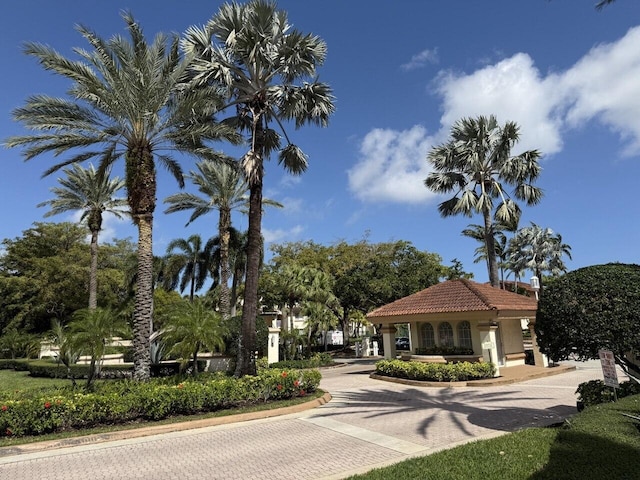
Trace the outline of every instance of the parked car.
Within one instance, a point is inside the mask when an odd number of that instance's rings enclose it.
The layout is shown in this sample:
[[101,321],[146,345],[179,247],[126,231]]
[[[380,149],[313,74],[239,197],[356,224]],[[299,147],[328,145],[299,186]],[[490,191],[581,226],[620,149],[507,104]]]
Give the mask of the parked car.
[[410,350],[410,343],[409,338],[405,337],[397,337],[395,341],[397,350]]

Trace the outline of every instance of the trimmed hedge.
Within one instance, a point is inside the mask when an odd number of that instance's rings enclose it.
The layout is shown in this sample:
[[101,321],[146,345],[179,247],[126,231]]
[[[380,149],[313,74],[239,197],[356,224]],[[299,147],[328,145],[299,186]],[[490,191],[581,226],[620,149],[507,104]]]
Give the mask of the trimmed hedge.
[[427,348],[423,347],[416,347],[416,355],[473,355],[474,353],[473,349],[454,346],[453,347],[435,346]]
[[143,383],[125,380],[96,385],[95,393],[82,392],[69,388],[33,393],[17,394],[12,398],[0,399],[0,436],[13,436],[36,435],[70,429],[80,429],[98,425],[117,424],[139,420],[158,420],[176,415],[189,415],[275,400],[304,396],[317,389],[322,375],[316,370],[278,370],[271,369],[262,371],[256,376],[237,379],[220,375],[202,375],[195,378],[180,377],[174,383],[165,378]]
[[615,400],[616,397],[621,398],[632,395],[640,394],[640,384],[633,381],[629,381],[621,382],[615,393],[613,388],[605,385],[603,380],[592,380],[590,381],[581,383],[578,387],[576,391],[578,395],[578,402],[581,402],[583,407],[616,401]]
[[315,368],[334,365],[335,363],[331,355],[324,353],[316,353],[311,358],[302,360],[287,360],[274,363],[268,366],[271,368],[279,368],[284,369],[291,368],[298,369]]
[[472,380],[488,378],[492,378],[495,373],[495,366],[490,363],[479,363],[463,362],[447,364],[418,362],[414,361],[390,360],[383,360],[376,363],[376,373],[380,375],[422,381],[449,382]]

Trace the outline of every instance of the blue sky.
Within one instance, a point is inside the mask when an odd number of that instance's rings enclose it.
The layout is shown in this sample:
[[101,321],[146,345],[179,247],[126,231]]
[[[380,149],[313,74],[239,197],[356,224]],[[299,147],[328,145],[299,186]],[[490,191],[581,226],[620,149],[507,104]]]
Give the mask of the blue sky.
[[[342,240],[353,242],[367,236],[371,242],[409,240],[419,249],[439,254],[447,265],[455,257],[480,281],[488,280],[485,266],[473,263],[475,242],[459,234],[469,223],[481,223],[481,218],[439,217],[436,205],[445,198],[432,195],[422,183],[429,172],[425,157],[431,147],[446,140],[451,124],[461,117],[496,114],[500,122],[515,121],[521,126],[521,141],[513,152],[534,148],[543,152],[543,171],[537,184],[546,192],[540,205],[524,209],[521,227],[533,222],[558,232],[573,249],[569,269],[614,261],[637,263],[640,240],[637,193],[640,174],[640,4],[633,0],[620,0],[601,11],[594,10],[595,0],[576,2],[554,0],[430,1],[328,0],[318,3],[291,0],[278,2],[296,28],[321,36],[328,44],[328,59],[318,74],[334,88],[337,110],[328,128],[307,127],[289,134],[309,157],[310,167],[302,177],[287,177],[274,160],[268,163],[264,195],[286,204],[284,210],[267,209],[262,226],[267,242],[312,240],[326,244]],[[101,1],[72,0],[4,2],[0,19],[0,59],[4,67],[0,82],[0,137],[23,133],[22,127],[11,120],[10,112],[32,94],[63,95],[69,83],[46,72],[20,50],[24,41],[47,43],[66,56],[73,57],[72,48],[89,46],[73,28],[79,22],[105,38],[126,32],[119,11],[130,9],[150,40],[157,32],[184,32],[190,25],[203,25],[222,3],[217,1],[121,0]],[[55,161],[46,155],[24,163],[17,149],[2,149],[0,185],[0,238],[15,238],[36,221],[43,221],[44,209],[35,205],[52,197],[48,189],[56,185],[58,174],[41,180],[41,173]],[[178,191],[173,178],[160,169],[157,213],[154,225],[154,251],[163,255],[169,240],[198,233],[205,238],[215,235],[216,217],[202,217],[186,229],[187,213],[164,214],[163,198]],[[138,237],[130,223],[108,219],[103,238]],[[234,225],[246,229],[246,219],[236,215]],[[194,167],[193,159],[184,159],[185,172]],[[63,215],[48,220],[71,220]],[[218,148],[232,152],[225,144]]]

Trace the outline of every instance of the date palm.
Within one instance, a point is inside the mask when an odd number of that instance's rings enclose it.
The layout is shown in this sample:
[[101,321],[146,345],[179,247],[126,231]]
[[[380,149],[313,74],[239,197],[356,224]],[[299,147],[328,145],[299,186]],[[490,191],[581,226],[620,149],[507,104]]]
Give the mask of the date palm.
[[174,239],[168,244],[166,252],[163,280],[165,286],[168,290],[172,290],[179,286],[180,293],[184,292],[187,286],[189,286],[189,299],[193,302],[195,292],[202,288],[209,274],[212,261],[212,247],[208,241],[204,247],[200,235],[195,234],[186,239]]
[[[219,263],[220,307],[223,318],[228,318],[231,313],[230,292],[228,283],[231,276],[229,253],[231,237],[231,215],[233,210],[247,211],[249,202],[247,193],[248,187],[241,170],[231,163],[203,160],[196,165],[198,171],[191,171],[187,176],[198,188],[200,195],[185,192],[181,192],[166,198],[164,202],[170,204],[164,213],[170,213],[187,210],[193,210],[186,226],[201,216],[216,210],[219,212],[218,221],[218,232],[217,251]],[[282,207],[280,203],[263,198],[263,204]]]
[[292,143],[284,128],[286,124],[292,123],[298,128],[310,123],[325,126],[335,107],[331,90],[327,84],[317,81],[316,67],[324,62],[327,48],[325,42],[315,35],[301,33],[289,25],[286,12],[277,10],[275,3],[263,0],[253,0],[245,4],[225,3],[204,27],[192,27],[187,31],[182,45],[188,54],[195,54],[197,58],[192,71],[194,82],[205,85],[216,84],[226,87],[228,99],[227,107],[235,109],[235,113],[227,122],[247,134],[249,149],[240,161],[249,187],[249,203],[247,267],[242,318],[241,348],[239,348],[236,376],[256,373],[255,359],[256,335],[255,323],[258,311],[258,282],[260,258],[264,161],[277,152],[280,164],[291,174],[301,174],[307,169],[307,158],[300,148]]
[[77,210],[82,212],[80,220],[85,222],[91,234],[90,253],[89,300],[89,308],[94,310],[97,306],[97,285],[98,243],[99,233],[102,227],[104,213],[110,213],[121,219],[125,215],[126,199],[115,197],[116,193],[124,187],[124,181],[116,177],[111,179],[109,170],[97,171],[92,164],[88,169],[76,164],[63,170],[67,177],[57,179],[61,187],[52,187],[51,192],[57,197],[41,203],[37,207],[49,206],[50,210],[43,216],[47,217],[58,214]]
[[532,222],[530,226],[519,229],[509,243],[509,262],[513,271],[520,277],[525,270],[530,270],[538,277],[540,284],[540,293],[542,293],[543,274],[547,272],[554,276],[568,271],[562,259],[564,254],[571,260],[571,247],[563,242],[560,234],[556,234],[549,228],[543,228]]
[[[542,197],[542,190],[532,184],[542,171],[538,161],[541,155],[537,150],[530,150],[515,156],[511,156],[511,150],[519,139],[519,128],[515,122],[507,122],[501,127],[494,116],[486,117],[480,116],[476,118],[463,118],[452,125],[450,140],[443,144],[435,147],[426,156],[433,170],[425,180],[426,187],[437,193],[454,193],[454,197],[441,203],[438,208],[441,216],[446,217],[460,214],[470,217],[475,213],[482,214],[484,239],[488,256],[488,270],[491,286],[499,287],[499,279],[495,243],[496,224],[516,227],[522,210],[507,191],[505,187],[512,187],[513,197],[530,205],[536,205]],[[494,206],[494,200],[499,200],[498,204]]]
[[34,43],[27,44],[25,51],[36,58],[45,69],[70,80],[72,84],[67,99],[38,95],[27,98],[26,105],[13,111],[13,117],[38,133],[7,139],[9,147],[24,147],[23,154],[27,161],[44,153],[71,154],[68,158],[45,171],[45,176],[67,165],[95,158],[100,160],[100,170],[105,170],[118,160],[124,158],[127,198],[132,218],[138,229],[138,266],[134,313],[134,379],[147,380],[150,375],[149,336],[153,307],[152,285],[153,267],[152,235],[153,217],[156,204],[156,165],[161,165],[171,173],[182,187],[184,182],[180,165],[172,154],[176,152],[206,154],[203,142],[221,138],[237,139],[237,135],[231,129],[216,123],[213,116],[219,105],[220,98],[215,88],[206,86],[196,90],[186,88],[182,82],[190,60],[180,54],[178,36],[157,35],[152,43],[148,43],[140,26],[129,13],[123,13],[130,39],[117,35],[106,41],[85,27],[79,25],[78,30],[91,46],[91,50],[75,49],[79,60],[69,60],[48,46]]

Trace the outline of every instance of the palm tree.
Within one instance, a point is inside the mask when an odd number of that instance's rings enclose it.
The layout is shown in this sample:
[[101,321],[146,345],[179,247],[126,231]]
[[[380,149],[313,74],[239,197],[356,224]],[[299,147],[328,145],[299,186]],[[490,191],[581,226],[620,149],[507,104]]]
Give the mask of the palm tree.
[[[189,285],[189,299],[193,302],[195,292],[202,288],[208,276],[211,267],[212,257],[211,251],[212,247],[209,242],[203,247],[200,235],[195,234],[186,239],[175,239],[170,242],[167,248],[166,264],[163,275],[164,285],[167,290],[172,290],[179,286],[180,293],[184,292],[185,288]],[[174,252],[177,248],[180,252]]]
[[[502,288],[504,288],[504,273],[507,268],[507,245],[508,241],[504,231],[511,230],[507,227],[496,223],[494,226],[494,244]],[[489,269],[489,259],[487,252],[484,236],[484,227],[477,224],[470,224],[467,229],[462,230],[461,234],[477,241],[482,244],[476,248],[475,253],[474,263],[484,262]]]
[[221,316],[199,298],[195,298],[193,302],[184,301],[176,305],[170,312],[164,320],[164,326],[161,337],[165,345],[170,346],[169,353],[177,355],[184,365],[192,359],[194,367],[194,373],[198,372],[197,360],[199,351],[204,347],[212,352],[224,350],[225,346],[224,339],[228,332],[224,326]]
[[543,228],[532,222],[530,227],[525,227],[517,231],[509,243],[509,262],[513,271],[520,277],[525,270],[530,270],[538,277],[540,284],[540,291],[542,293],[543,273],[548,272],[552,275],[557,275],[568,271],[562,259],[563,254],[571,260],[571,246],[562,242],[561,234],[556,234],[549,228]]
[[240,161],[249,186],[250,196],[249,203],[247,267],[242,318],[241,348],[239,348],[236,376],[256,373],[254,353],[256,345],[255,323],[258,311],[258,283],[261,242],[262,201],[264,162],[273,152],[278,152],[279,161],[290,174],[302,174],[307,166],[307,157],[298,146],[292,144],[284,128],[285,123],[294,122],[296,129],[308,123],[326,126],[335,108],[330,87],[316,80],[316,66],[321,65],[326,57],[326,44],[318,36],[303,34],[288,24],[286,11],[278,11],[275,3],[263,0],[253,0],[246,4],[230,3],[222,5],[216,15],[202,28],[192,27],[187,31],[182,45],[188,53],[196,54],[197,58],[192,72],[194,81],[203,84],[217,83],[226,87],[229,101],[227,107],[235,109],[235,115],[227,121],[248,134],[249,150]]
[[[532,185],[542,171],[539,163],[540,153],[536,150],[527,151],[516,156],[511,156],[511,150],[519,138],[519,128],[515,122],[506,122],[503,126],[499,126],[495,116],[474,118],[464,118],[454,124],[451,131],[451,137],[447,143],[434,147],[428,154],[427,159],[434,171],[425,179],[426,187],[437,193],[454,193],[454,197],[439,204],[439,213],[444,217],[460,214],[470,217],[476,212],[483,216],[484,239],[488,256],[488,270],[491,286],[499,287],[498,267],[495,250],[495,225],[500,224],[516,228],[522,211],[506,190],[505,186],[513,186],[513,196],[529,205],[536,205],[542,197],[542,190]],[[494,199],[501,200],[494,212]]]
[[96,171],[92,164],[86,169],[75,163],[70,168],[62,169],[67,178],[58,178],[61,187],[50,188],[57,198],[40,203],[37,207],[48,206],[52,208],[44,215],[46,217],[74,210],[82,210],[81,221],[85,221],[91,233],[91,239],[90,250],[91,254],[89,284],[89,308],[94,310],[97,306],[97,290],[98,236],[102,228],[103,218],[103,213],[108,212],[119,218],[123,217],[125,213],[123,209],[127,204],[126,199],[114,197],[116,193],[124,187],[124,181],[117,177],[110,179],[110,171]]
[[[249,200],[247,194],[248,187],[242,172],[233,163],[217,162],[205,160],[196,165],[198,172],[191,171],[187,176],[197,187],[202,196],[184,192],[179,193],[166,198],[165,203],[171,204],[164,212],[169,213],[187,210],[194,210],[186,225],[203,215],[215,210],[219,211],[218,226],[218,239],[220,276],[219,280],[220,290],[220,309],[225,320],[231,315],[231,307],[230,292],[228,283],[231,276],[229,260],[229,252],[231,237],[231,214],[233,210],[247,211]],[[263,204],[282,207],[280,203],[270,200],[264,199]]]
[[45,171],[45,176],[67,165],[95,158],[100,160],[100,169],[105,171],[116,161],[124,157],[127,199],[133,221],[138,229],[138,267],[134,314],[134,379],[147,380],[150,375],[149,336],[153,307],[152,284],[153,269],[152,230],[156,198],[156,162],[166,168],[183,187],[184,182],[180,166],[171,151],[206,155],[209,149],[204,147],[203,141],[224,138],[237,140],[237,134],[230,128],[216,123],[213,116],[219,105],[220,98],[215,87],[191,89],[182,84],[190,60],[180,55],[178,37],[159,34],[150,45],[146,40],[140,26],[129,13],[122,13],[131,40],[119,35],[105,41],[84,26],[77,29],[92,47],[92,51],[77,49],[80,61],[71,61],[46,45],[28,43],[26,53],[37,58],[43,67],[72,81],[68,99],[39,95],[30,97],[24,106],[13,111],[13,118],[39,133],[7,139],[9,147],[25,147],[23,154],[27,161],[48,151],[59,155],[70,151],[70,157]]
[[94,309],[85,309],[74,312],[73,319],[69,326],[68,335],[69,339],[67,347],[74,351],[90,356],[90,362],[87,388],[91,388],[93,382],[98,371],[97,364],[104,356],[107,344],[114,337],[128,335],[128,329],[126,324],[119,315],[108,309],[98,308]]

